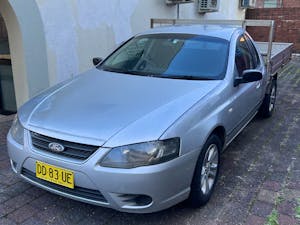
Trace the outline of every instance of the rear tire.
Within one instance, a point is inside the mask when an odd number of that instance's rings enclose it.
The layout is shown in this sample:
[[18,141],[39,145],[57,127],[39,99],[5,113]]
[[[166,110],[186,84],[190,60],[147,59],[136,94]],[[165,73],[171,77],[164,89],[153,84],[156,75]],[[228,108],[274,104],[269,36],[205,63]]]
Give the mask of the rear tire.
[[209,137],[204,146],[201,152],[197,162],[191,186],[191,190],[190,195],[188,201],[192,207],[200,207],[206,204],[209,200],[213,192],[218,176],[219,172],[220,158],[220,154],[222,146],[222,143],[220,139],[217,135],[214,134]]
[[266,94],[262,104],[259,111],[260,116],[264,118],[268,118],[272,116],[275,108],[276,99],[277,95],[277,81],[275,80],[273,80],[271,84],[271,88],[270,93]]

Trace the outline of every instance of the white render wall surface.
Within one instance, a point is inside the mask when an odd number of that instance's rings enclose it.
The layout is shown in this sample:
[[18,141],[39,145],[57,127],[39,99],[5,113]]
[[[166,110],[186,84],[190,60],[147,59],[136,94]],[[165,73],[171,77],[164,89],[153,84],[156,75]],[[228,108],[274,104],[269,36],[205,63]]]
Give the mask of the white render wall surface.
[[[150,28],[150,18],[176,18],[176,14],[177,10],[176,6],[167,6],[164,0],[50,0],[35,0],[39,9],[44,26],[47,52],[49,78],[50,86],[76,75],[92,67],[91,59],[97,56],[104,57],[121,42],[127,39],[134,34]],[[180,6],[180,18],[185,19],[244,19],[245,14],[244,10],[239,9],[238,4],[239,0],[220,0],[219,12],[202,14],[197,13],[197,7],[196,3],[184,4]]]

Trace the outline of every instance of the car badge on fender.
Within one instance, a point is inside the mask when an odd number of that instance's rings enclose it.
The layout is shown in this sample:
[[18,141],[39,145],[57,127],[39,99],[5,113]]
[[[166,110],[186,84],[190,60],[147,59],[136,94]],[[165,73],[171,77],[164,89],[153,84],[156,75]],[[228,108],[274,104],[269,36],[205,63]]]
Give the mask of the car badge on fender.
[[54,152],[59,153],[63,152],[65,149],[66,148],[62,145],[58,143],[56,143],[52,142],[54,143],[49,143],[48,147],[49,147],[50,150]]

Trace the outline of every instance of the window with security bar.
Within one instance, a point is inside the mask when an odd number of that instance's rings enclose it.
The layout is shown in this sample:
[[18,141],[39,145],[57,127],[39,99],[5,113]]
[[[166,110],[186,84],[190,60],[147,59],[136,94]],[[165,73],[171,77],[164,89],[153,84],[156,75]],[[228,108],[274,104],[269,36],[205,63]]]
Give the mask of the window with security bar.
[[281,8],[283,5],[283,0],[257,0],[256,5],[257,8]]

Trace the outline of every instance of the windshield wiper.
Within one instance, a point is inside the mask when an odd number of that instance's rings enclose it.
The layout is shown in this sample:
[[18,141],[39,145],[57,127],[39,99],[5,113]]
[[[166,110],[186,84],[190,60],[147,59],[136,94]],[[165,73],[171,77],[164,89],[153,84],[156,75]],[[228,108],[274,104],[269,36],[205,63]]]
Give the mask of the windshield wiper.
[[128,70],[116,68],[108,67],[103,67],[101,68],[105,71],[119,73],[127,74],[132,75],[144,76],[155,77],[159,77],[158,75],[152,74],[151,74],[147,72],[132,70]]
[[117,68],[107,67],[103,67],[101,68],[105,71],[111,72],[122,73],[126,73],[129,71]]
[[106,67],[102,67],[103,70],[106,71],[110,72],[121,73],[125,74],[141,76],[154,77],[170,79],[174,79],[191,80],[215,80],[217,79],[206,77],[200,77],[188,75],[174,75],[160,74],[156,74],[147,72],[132,70],[127,70],[118,68]]
[[162,78],[178,79],[191,80],[215,80],[217,79],[205,77],[201,77],[186,75],[168,75],[166,76],[162,76]]

